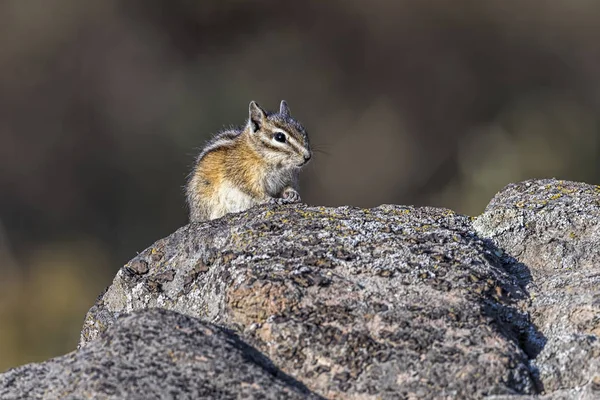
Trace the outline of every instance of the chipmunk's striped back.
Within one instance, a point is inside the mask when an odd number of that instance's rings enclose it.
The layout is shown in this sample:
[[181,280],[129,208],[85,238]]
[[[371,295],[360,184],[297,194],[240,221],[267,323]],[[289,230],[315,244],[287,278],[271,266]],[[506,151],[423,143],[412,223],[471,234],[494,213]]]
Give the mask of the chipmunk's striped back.
[[196,162],[197,163],[208,153],[212,151],[221,147],[226,146],[232,145],[242,132],[242,129],[231,128],[231,129],[220,132],[207,142],[204,147],[200,153],[197,157]]

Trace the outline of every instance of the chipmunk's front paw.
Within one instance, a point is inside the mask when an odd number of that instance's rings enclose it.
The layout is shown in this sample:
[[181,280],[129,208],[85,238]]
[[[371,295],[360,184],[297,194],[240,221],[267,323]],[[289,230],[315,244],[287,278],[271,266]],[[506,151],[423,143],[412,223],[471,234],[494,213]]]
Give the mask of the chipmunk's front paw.
[[285,204],[297,203],[301,201],[301,199],[299,193],[295,190],[290,188],[283,191],[282,197],[274,198],[270,198],[269,201],[270,204],[282,205]]
[[282,197],[283,200],[287,203],[299,203],[301,200],[300,194],[295,190],[291,188],[284,190]]

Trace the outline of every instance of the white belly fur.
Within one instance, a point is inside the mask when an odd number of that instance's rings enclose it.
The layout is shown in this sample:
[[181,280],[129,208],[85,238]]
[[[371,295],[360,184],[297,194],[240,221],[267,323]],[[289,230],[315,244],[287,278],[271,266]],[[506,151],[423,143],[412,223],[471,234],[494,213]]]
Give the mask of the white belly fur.
[[227,183],[222,185],[218,193],[216,207],[213,208],[210,219],[220,218],[222,216],[228,213],[240,212],[248,209],[260,203],[258,200],[241,191],[241,190]]

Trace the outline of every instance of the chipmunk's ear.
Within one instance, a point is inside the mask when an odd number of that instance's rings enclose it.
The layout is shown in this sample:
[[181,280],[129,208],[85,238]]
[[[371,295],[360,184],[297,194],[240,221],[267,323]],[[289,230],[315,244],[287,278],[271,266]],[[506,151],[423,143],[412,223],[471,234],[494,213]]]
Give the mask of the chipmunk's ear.
[[266,113],[255,101],[251,101],[249,105],[249,122],[253,133],[254,132],[258,131],[263,124],[263,122],[266,118]]
[[286,101],[284,100],[282,100],[280,104],[280,109],[279,113],[286,116],[290,116],[290,111]]

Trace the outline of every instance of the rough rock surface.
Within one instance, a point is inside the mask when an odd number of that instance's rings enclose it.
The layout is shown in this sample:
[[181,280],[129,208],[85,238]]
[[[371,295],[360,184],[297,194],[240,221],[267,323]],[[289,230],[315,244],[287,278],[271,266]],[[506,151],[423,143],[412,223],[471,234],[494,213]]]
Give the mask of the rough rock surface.
[[318,393],[329,398],[479,398],[488,394],[531,393],[536,391],[525,346],[534,329],[518,308],[518,302],[527,299],[518,281],[507,273],[507,258],[489,241],[482,240],[473,232],[469,218],[443,209],[384,206],[367,210],[346,207],[332,208],[297,206],[261,206],[246,213],[230,215],[214,221],[186,226],[147,249],[120,270],[111,287],[88,313],[82,334],[82,349],[122,313],[149,307],[163,307],[237,330],[245,340],[265,353],[277,366]]
[[526,309],[542,335],[539,339],[535,362],[544,392],[561,391],[568,398],[600,399],[600,187],[574,182],[551,180],[534,180],[508,186],[495,196],[481,216],[473,224],[479,234],[490,239],[521,262],[522,266],[513,272],[523,280],[531,297],[531,303]]
[[309,393],[303,385],[281,373],[259,352],[244,343],[235,335],[220,328],[174,312],[155,309],[138,311],[121,319],[96,341],[75,352],[42,363],[23,366],[0,375],[0,398],[4,400],[17,399],[80,399],[84,398],[127,399],[315,399],[319,397]]
[[[156,243],[125,265],[86,316],[78,352],[48,362],[21,367],[0,376],[0,399],[7,393],[33,394],[78,386],[111,391],[110,356],[129,369],[127,377],[141,371],[161,380],[177,371],[182,387],[218,390],[240,397],[293,398],[306,389],[330,399],[460,398],[517,399],[599,399],[600,395],[600,187],[571,182],[543,180],[510,185],[496,195],[483,214],[474,219],[444,209],[383,206],[372,209],[308,207],[303,205],[264,206],[213,221],[188,225]],[[201,349],[178,353],[192,364],[206,361],[193,355],[216,345],[215,358],[208,357],[199,376],[224,376],[214,381],[190,381],[180,365],[146,364],[145,351],[164,361],[182,336],[194,338]],[[74,381],[59,376],[81,370],[87,364],[82,380]],[[230,329],[263,354],[255,353],[225,329]],[[186,315],[156,311],[136,314],[146,308],[170,309]],[[153,394],[169,398],[168,386],[159,386]],[[117,332],[126,349],[110,347]],[[131,329],[141,317],[146,327]],[[36,377],[42,377],[42,388],[35,388]],[[181,323],[165,323],[164,319],[183,319]],[[171,326],[157,335],[160,325]],[[232,373],[222,371],[240,366]]]

